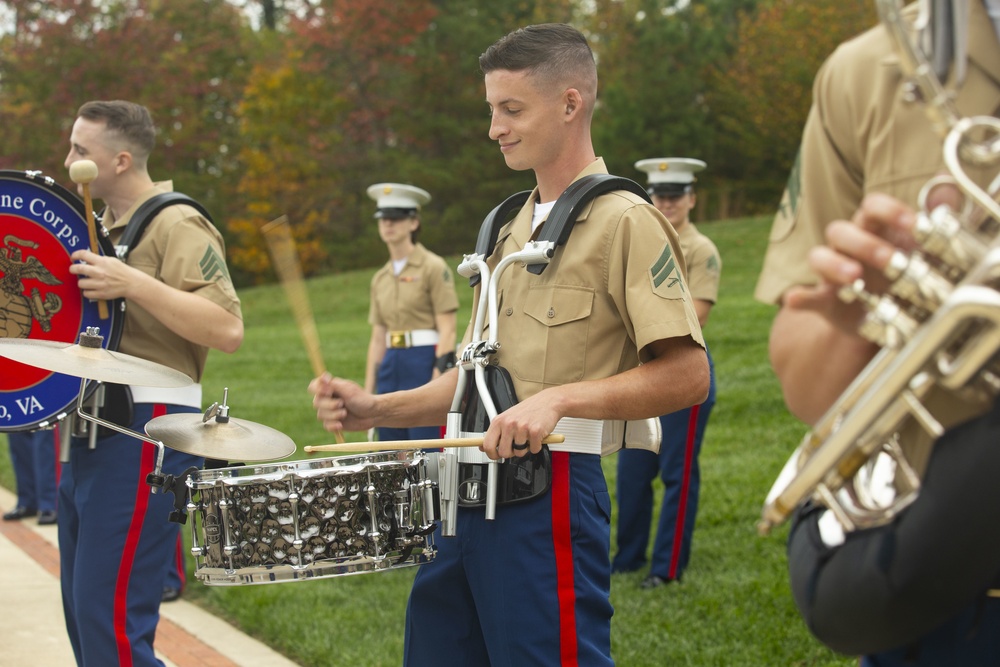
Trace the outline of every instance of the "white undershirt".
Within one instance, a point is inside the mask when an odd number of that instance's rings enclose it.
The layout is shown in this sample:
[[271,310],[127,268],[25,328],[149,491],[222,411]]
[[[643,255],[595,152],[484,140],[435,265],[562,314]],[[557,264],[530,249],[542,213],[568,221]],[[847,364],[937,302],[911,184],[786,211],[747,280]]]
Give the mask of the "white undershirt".
[[405,266],[408,258],[404,258],[399,260],[393,260],[392,262],[393,274],[397,276],[399,275]]
[[557,201],[554,201],[546,203],[535,203],[531,225],[531,231],[534,232],[551,211]]

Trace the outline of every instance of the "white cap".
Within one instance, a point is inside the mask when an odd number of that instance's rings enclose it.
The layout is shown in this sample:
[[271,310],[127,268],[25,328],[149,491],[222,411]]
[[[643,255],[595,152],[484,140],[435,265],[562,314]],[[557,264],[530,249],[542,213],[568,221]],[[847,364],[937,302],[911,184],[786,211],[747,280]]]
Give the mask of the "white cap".
[[432,199],[427,191],[411,185],[395,183],[379,183],[370,186],[367,190],[368,196],[377,202],[376,218],[403,218],[412,216],[424,205]]
[[693,183],[697,180],[693,174],[706,168],[706,163],[700,160],[687,158],[671,158],[654,158],[641,160],[635,163],[635,168],[647,173],[647,190],[650,195],[678,195],[685,194],[691,191]]

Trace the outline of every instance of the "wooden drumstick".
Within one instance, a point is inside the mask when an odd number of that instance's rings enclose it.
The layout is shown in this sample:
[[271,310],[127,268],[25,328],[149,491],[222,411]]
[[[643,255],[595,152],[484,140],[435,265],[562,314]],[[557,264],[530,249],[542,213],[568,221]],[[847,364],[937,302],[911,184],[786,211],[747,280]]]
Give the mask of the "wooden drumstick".
[[[98,177],[98,167],[92,160],[79,160],[72,163],[69,168],[70,179],[82,186],[86,218],[89,235],[90,251],[99,255],[99,248],[97,239],[96,222],[93,211],[93,207],[89,184]],[[99,319],[108,319],[109,315],[108,306],[106,300],[98,300]]]
[[[364,442],[340,444],[305,446],[303,450],[307,453],[318,452],[362,452],[400,450],[410,450],[449,447],[477,447],[483,445],[484,437],[478,437],[406,440],[371,442]],[[543,444],[556,444],[563,443],[565,439],[564,435],[554,433],[542,439]]]
[[[290,231],[287,216],[283,215],[275,220],[263,226],[261,230],[268,244],[274,267],[285,292],[307,351],[314,375],[318,377],[327,372],[322,357],[320,342],[301,272],[296,247]],[[341,431],[335,431],[334,436],[338,443],[344,443],[344,437]]]

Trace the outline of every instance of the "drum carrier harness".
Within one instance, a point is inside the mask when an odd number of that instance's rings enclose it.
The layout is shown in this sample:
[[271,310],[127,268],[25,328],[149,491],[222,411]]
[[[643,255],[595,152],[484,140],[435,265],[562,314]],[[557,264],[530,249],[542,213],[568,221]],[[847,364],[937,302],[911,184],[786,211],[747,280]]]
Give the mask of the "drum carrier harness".
[[[607,174],[593,174],[573,182],[558,199],[542,227],[538,239],[527,243],[524,248],[503,258],[492,273],[485,261],[493,254],[501,230],[511,213],[520,210],[527,202],[532,191],[522,191],[510,196],[487,215],[480,229],[474,254],[466,255],[457,270],[474,287],[482,283],[478,307],[474,318],[472,340],[462,351],[458,360],[458,377],[455,395],[447,419],[446,438],[486,432],[492,419],[518,402],[509,372],[490,360],[499,348],[497,341],[497,291],[500,275],[514,263],[523,263],[528,271],[540,276],[560,246],[565,245],[580,213],[596,197],[610,192],[624,190],[636,194],[651,203],[646,189],[630,179]],[[458,507],[484,506],[486,519],[495,519],[495,506],[526,501],[547,493],[551,483],[551,452],[545,444],[540,452],[501,461],[488,460],[481,452],[467,448],[445,448],[437,459],[443,535],[454,536]],[[490,336],[484,340],[483,330],[488,318]]]

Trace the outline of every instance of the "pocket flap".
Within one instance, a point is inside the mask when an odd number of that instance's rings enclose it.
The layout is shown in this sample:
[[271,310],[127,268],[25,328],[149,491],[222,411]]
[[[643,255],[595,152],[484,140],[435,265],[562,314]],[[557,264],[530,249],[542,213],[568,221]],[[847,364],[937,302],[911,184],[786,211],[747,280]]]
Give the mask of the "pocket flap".
[[550,286],[545,288],[530,290],[525,304],[524,311],[529,316],[545,326],[555,326],[586,318],[591,314],[594,295],[592,289],[583,287]]

